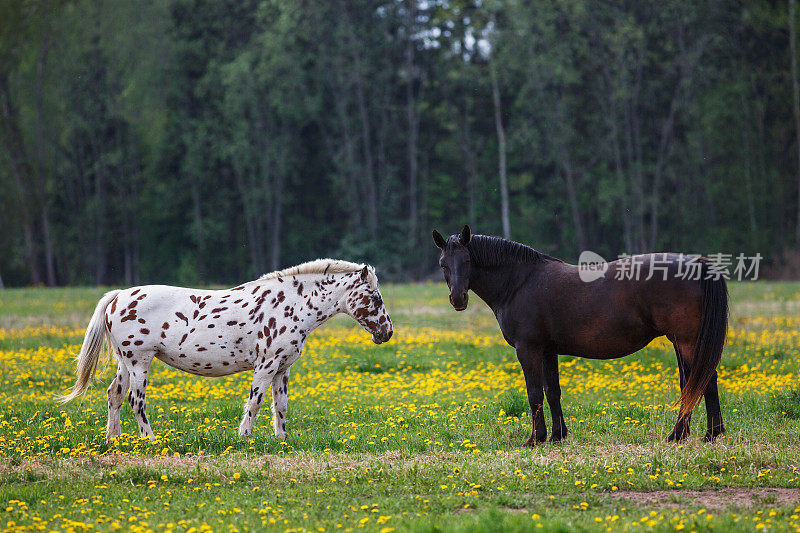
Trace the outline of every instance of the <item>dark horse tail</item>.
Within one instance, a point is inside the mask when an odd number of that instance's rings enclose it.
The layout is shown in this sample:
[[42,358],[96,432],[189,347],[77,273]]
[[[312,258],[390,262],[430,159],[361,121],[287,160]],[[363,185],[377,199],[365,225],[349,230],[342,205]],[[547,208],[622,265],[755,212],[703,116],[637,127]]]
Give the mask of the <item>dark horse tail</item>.
[[706,259],[703,263],[701,285],[703,294],[702,313],[693,362],[687,381],[681,393],[679,419],[690,415],[694,407],[702,397],[714,376],[721,357],[726,338],[728,322],[728,292],[725,278],[709,279],[710,270],[710,263]]

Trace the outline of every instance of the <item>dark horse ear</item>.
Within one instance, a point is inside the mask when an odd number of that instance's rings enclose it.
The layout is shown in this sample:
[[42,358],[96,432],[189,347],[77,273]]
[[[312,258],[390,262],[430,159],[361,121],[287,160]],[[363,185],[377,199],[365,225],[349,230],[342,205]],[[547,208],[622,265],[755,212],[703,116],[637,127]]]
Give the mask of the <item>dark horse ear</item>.
[[366,281],[368,277],[368,267],[365,265],[362,269],[360,273],[361,282],[362,281]]
[[459,237],[460,242],[463,246],[467,246],[469,243],[471,239],[471,231],[468,225],[465,225]]
[[432,233],[434,242],[437,247],[441,249],[442,249],[446,246],[446,242],[442,235],[436,230],[434,229]]

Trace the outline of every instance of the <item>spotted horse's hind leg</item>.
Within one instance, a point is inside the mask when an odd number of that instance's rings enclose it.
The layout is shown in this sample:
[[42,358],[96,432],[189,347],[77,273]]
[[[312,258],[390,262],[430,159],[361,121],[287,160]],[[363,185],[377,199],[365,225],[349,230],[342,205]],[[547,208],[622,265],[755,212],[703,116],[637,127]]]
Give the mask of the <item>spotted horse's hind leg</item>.
[[114,379],[107,390],[108,404],[108,417],[106,434],[106,438],[109,440],[121,433],[121,423],[120,418],[122,405],[129,387],[129,374],[124,365],[120,362]]
[[139,428],[140,437],[144,438],[155,439],[146,414],[146,389],[148,382],[148,378],[149,368],[154,355],[153,353],[146,354],[141,352],[130,358],[124,360],[130,379],[130,389],[128,395],[128,399],[137,421]]

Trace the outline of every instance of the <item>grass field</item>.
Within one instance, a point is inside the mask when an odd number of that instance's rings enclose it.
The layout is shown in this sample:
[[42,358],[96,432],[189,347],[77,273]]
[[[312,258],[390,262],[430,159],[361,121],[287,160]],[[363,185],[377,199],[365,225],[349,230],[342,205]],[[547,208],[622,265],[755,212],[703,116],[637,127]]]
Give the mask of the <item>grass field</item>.
[[157,441],[140,440],[130,408],[123,407],[123,436],[110,443],[105,442],[105,390],[114,370],[109,366],[84,400],[62,406],[53,401],[75,379],[71,353],[76,352],[101,289],[4,290],[0,298],[0,529],[232,531],[273,529],[282,531],[391,530],[693,531],[800,530],[800,284],[752,283],[731,286],[731,331],[720,368],[720,392],[727,435],[712,446],[698,442],[705,429],[705,407],[695,410],[692,437],[681,446],[664,443],[676,418],[677,368],[671,345],[662,338],[632,357],[604,363],[562,356],[561,373],[564,412],[571,434],[562,444],[521,449],[531,430],[524,381],[513,351],[504,342],[492,314],[476,297],[464,314],[449,309],[446,288],[441,284],[385,286],[382,292],[396,327],[393,339],[377,347],[354,322],[339,316],[311,335],[302,358],[293,366],[289,390],[288,439],[279,443],[272,434],[268,401],[260,413],[252,440],[239,440],[236,430],[250,382],[250,372],[217,379],[189,376],[155,362],[148,392],[148,412]]

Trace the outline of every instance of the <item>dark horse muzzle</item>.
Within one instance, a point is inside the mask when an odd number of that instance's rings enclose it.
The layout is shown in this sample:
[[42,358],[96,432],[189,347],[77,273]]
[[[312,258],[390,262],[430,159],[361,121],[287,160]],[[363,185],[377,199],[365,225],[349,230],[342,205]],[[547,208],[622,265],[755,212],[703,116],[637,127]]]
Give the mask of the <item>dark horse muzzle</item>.
[[462,311],[466,309],[468,304],[468,291],[462,291],[459,295],[455,295],[452,291],[449,298],[451,304],[456,311]]

